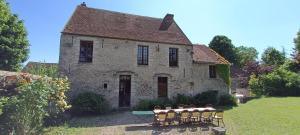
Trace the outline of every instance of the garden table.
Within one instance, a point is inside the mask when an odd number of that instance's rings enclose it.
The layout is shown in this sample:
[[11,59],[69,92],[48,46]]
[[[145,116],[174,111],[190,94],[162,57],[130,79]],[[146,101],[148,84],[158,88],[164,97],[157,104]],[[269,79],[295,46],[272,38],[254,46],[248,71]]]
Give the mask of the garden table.
[[206,110],[210,111],[214,111],[217,109],[210,107],[204,107],[202,108],[190,108],[176,109],[160,109],[154,110],[152,111],[156,114],[162,112],[168,112],[169,110],[173,110],[177,113],[179,113],[183,111],[184,110],[189,110],[187,111],[191,112],[195,110],[200,110],[198,111],[202,112]]

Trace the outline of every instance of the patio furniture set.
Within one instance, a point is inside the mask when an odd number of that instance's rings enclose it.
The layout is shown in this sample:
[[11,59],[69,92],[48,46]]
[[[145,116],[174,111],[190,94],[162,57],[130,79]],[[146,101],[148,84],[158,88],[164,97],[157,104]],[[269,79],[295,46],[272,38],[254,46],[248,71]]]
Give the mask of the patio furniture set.
[[223,111],[221,110],[217,110],[214,108],[210,106],[205,107],[185,106],[178,106],[178,108],[174,109],[170,107],[166,107],[165,109],[161,109],[159,106],[155,106],[153,111],[154,113],[154,125],[162,126],[169,125],[177,125],[188,124],[213,124],[213,122],[217,122],[219,127],[221,121],[224,127],[225,125],[223,121]]

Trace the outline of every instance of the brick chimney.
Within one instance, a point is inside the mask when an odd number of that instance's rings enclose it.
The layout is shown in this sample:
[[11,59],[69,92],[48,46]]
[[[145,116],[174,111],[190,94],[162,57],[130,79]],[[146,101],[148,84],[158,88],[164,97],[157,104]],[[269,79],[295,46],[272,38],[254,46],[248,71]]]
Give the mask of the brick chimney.
[[159,30],[168,30],[168,29],[173,22],[174,20],[173,19],[174,15],[172,14],[166,14],[166,15],[161,23]]
[[84,2],[80,4],[82,5],[80,6],[86,7],[86,3]]

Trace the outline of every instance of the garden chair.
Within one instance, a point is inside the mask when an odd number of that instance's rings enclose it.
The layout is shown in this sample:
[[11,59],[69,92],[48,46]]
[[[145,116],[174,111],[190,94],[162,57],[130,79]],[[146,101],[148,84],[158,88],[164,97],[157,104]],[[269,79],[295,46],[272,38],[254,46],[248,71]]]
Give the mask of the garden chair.
[[184,104],[183,106],[183,104],[179,104],[178,107],[178,109],[183,109]]
[[166,121],[167,115],[167,113],[165,112],[159,112],[156,117],[156,119],[155,123],[159,125],[163,125],[164,126]]
[[196,106],[192,104],[188,106],[191,108],[196,108]]
[[154,110],[160,110],[161,108],[161,107],[157,105],[158,106],[154,106]]
[[190,108],[190,106],[188,105],[184,105],[183,108]]
[[198,110],[193,110],[191,113],[191,114],[190,118],[191,122],[200,122],[201,116],[201,112]]
[[173,108],[171,106],[167,106],[166,109],[167,110],[171,110]]
[[166,121],[168,122],[168,126],[169,125],[173,123],[174,125],[176,118],[176,112],[174,110],[170,110],[167,112],[167,116]]
[[201,117],[203,122],[206,123],[211,123],[212,121],[212,112],[208,110],[204,110],[202,113]]
[[218,123],[218,127],[219,125],[220,120],[221,121],[224,127],[225,125],[223,119],[223,115],[224,111],[220,110],[222,111],[216,111],[213,117],[212,118],[213,121],[217,121]]
[[179,122],[180,124],[187,123],[190,121],[190,112],[189,114],[188,110],[182,110],[184,111],[180,112]]

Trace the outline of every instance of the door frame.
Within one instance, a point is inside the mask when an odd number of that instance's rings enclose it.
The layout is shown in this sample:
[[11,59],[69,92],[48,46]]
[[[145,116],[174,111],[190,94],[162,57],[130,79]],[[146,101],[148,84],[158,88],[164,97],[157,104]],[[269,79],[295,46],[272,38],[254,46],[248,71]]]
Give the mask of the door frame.
[[131,105],[131,82],[132,78],[131,75],[119,75],[119,100],[118,98],[119,102],[119,107],[130,107]]
[[[168,86],[169,84],[168,83],[169,77],[163,76],[158,76],[157,79],[157,97],[160,98],[168,98],[169,97]],[[164,97],[160,97],[159,95],[160,89],[159,85],[160,85],[159,79],[162,78],[166,79],[165,82],[166,83],[165,86],[166,91],[164,92],[166,92],[166,96]]]

